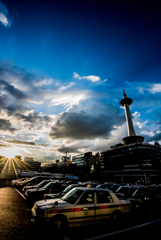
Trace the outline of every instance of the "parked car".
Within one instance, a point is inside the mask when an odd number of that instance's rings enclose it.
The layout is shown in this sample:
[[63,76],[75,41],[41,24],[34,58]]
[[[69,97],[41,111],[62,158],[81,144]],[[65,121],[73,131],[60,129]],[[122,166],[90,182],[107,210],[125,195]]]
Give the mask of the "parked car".
[[29,179],[23,181],[17,184],[16,183],[16,188],[21,191],[22,190],[24,186],[29,186],[40,183],[41,181],[45,180],[50,179],[50,176],[37,176],[33,177]]
[[55,181],[52,181],[48,183],[43,187],[38,189],[30,189],[25,192],[25,196],[27,201],[28,201],[28,203],[32,204],[36,201],[40,200],[44,198],[44,194],[47,193],[58,193],[65,189],[68,185],[65,181],[64,183],[62,182],[58,182],[54,180]]
[[21,182],[26,180],[30,178],[28,178],[24,177],[26,178],[22,178],[16,179],[11,181],[11,185],[13,186],[19,183],[21,183]]
[[52,181],[51,179],[47,180],[44,180],[42,181],[38,184],[31,185],[27,186],[29,185],[23,187],[22,191],[24,194],[27,190],[32,189],[37,189],[38,187],[38,189],[43,187],[44,186],[48,183]]
[[115,193],[117,197],[122,199],[131,197],[134,192],[138,189],[140,188],[140,187],[136,185],[137,186],[130,187],[132,186],[120,186],[115,192]]
[[161,191],[156,190],[156,191],[151,189],[145,188],[139,188],[134,192],[130,198],[128,198],[131,202],[131,210],[133,214],[142,214],[147,216],[148,214],[153,215],[160,214],[161,212]]
[[57,230],[61,230],[67,227],[71,227],[104,222],[109,221],[117,222],[121,221],[121,219],[130,215],[131,206],[131,202],[128,200],[119,200],[116,196],[112,191],[106,189],[92,188],[76,187],[66,193],[63,197],[56,199],[50,199],[38,201],[36,202],[31,210],[32,217],[34,221],[38,223],[42,223],[47,222],[53,228]]
[[98,185],[95,187],[99,188],[108,189],[114,192],[116,192],[116,191],[120,186],[124,186],[126,184],[117,184],[113,183],[115,184],[109,183],[105,183],[103,184]]
[[44,194],[44,199],[51,199],[63,197],[65,194],[73,188],[75,187],[82,186],[78,184],[71,184],[68,186],[62,191],[58,193],[53,194],[49,193],[50,194]]

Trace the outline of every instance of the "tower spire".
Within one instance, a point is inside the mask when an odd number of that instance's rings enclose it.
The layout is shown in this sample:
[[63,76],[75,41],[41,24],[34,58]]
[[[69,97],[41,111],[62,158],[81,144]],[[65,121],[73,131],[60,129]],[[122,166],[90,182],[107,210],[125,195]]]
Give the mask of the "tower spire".
[[124,107],[125,108],[125,112],[127,125],[128,133],[128,137],[123,138],[122,141],[126,144],[128,144],[138,142],[142,142],[144,141],[144,137],[140,136],[136,136],[136,135],[133,124],[131,115],[129,105],[130,105],[134,102],[133,101],[130,97],[129,99],[126,94],[124,88],[123,91],[123,99],[120,100],[120,105]]

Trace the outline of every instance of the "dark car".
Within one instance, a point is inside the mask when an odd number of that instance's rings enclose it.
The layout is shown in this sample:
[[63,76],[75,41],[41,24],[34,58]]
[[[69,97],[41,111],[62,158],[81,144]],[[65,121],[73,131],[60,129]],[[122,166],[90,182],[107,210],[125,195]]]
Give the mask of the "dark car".
[[59,198],[63,196],[69,191],[72,189],[72,188],[82,186],[78,184],[71,184],[68,186],[62,191],[58,193],[54,194],[48,193],[50,194],[44,194],[44,199],[50,199]]
[[52,181],[51,179],[47,180],[44,180],[42,181],[38,184],[31,185],[27,186],[29,185],[23,187],[22,191],[24,194],[27,190],[32,189],[42,188],[44,186],[48,183]]
[[130,198],[128,198],[131,202],[131,210],[133,214],[138,214],[149,215],[153,215],[160,214],[161,212],[161,191],[156,190],[156,191],[151,189],[145,188],[139,188],[134,192]]
[[50,179],[50,176],[37,176],[33,177],[29,179],[23,181],[17,184],[19,185],[16,185],[16,187],[20,192],[22,190],[24,186],[30,186],[36,184],[38,184],[44,180]]
[[140,187],[138,186],[132,186],[134,187],[128,186],[121,186],[115,191],[115,195],[119,198],[122,199],[131,197],[134,192],[138,189],[140,189]]
[[101,184],[96,187],[99,188],[108,189],[114,192],[116,192],[116,191],[120,186],[124,186],[126,184],[117,184],[107,183],[103,183],[105,184]]
[[64,182],[64,183],[62,182],[52,181],[50,182],[43,187],[38,189],[30,189],[25,192],[25,196],[28,203],[32,204],[36,201],[41,200],[44,198],[44,194],[49,193],[58,193],[64,190],[68,185],[68,184]]

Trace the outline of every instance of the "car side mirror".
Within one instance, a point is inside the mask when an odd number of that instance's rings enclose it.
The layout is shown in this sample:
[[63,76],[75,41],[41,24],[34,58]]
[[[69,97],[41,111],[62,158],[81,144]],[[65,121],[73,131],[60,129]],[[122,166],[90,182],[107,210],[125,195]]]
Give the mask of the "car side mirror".
[[58,206],[58,201],[55,201],[54,205],[53,206],[54,208],[57,204]]

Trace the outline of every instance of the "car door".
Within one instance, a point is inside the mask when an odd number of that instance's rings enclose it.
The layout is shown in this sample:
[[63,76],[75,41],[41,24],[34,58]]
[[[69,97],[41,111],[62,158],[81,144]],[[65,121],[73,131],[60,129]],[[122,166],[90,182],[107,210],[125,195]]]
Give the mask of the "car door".
[[94,202],[94,191],[92,190],[88,190],[84,192],[84,193],[81,197],[78,203],[75,205],[74,214],[73,222],[74,226],[81,225],[93,224],[94,222],[95,209]]
[[57,193],[61,191],[61,183],[53,183],[49,191],[49,193]]
[[117,210],[118,205],[115,203],[114,202],[109,192],[108,191],[98,190],[96,191],[96,195],[95,212],[95,223],[98,223],[107,221],[110,217],[114,211],[116,208]]

